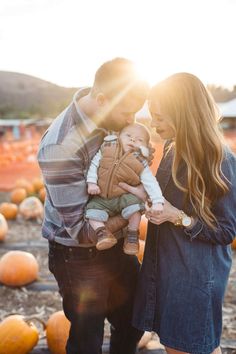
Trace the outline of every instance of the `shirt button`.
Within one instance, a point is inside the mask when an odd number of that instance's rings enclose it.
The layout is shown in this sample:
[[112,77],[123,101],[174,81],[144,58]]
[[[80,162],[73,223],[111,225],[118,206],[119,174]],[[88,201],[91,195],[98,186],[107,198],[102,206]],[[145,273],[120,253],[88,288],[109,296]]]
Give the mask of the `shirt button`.
[[90,254],[93,250],[92,248],[89,248],[89,249]]
[[72,248],[69,248],[69,251],[72,252]]

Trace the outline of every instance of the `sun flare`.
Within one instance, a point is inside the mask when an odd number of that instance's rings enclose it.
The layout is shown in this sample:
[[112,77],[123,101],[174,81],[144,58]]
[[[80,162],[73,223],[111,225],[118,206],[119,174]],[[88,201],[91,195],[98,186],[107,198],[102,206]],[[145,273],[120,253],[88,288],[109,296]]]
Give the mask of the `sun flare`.
[[148,82],[149,85],[152,86],[158,82],[163,78],[158,71],[155,65],[150,62],[149,63],[141,62],[135,62],[137,73],[139,77]]

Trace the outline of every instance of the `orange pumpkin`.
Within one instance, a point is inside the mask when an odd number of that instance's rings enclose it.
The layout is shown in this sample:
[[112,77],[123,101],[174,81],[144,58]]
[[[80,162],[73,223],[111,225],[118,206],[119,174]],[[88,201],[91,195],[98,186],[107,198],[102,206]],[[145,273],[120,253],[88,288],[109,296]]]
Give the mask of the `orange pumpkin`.
[[236,250],[236,236],[231,244],[232,248],[232,249]]
[[137,256],[140,263],[142,263],[143,257],[144,256],[145,242],[144,240],[139,240],[139,249],[138,256]]
[[27,192],[25,188],[18,187],[13,189],[10,195],[10,199],[12,203],[19,204],[27,197]]
[[146,215],[142,215],[141,221],[140,223],[139,230],[140,236],[138,237],[142,240],[145,240],[146,238],[147,227],[148,221],[146,217],[144,216]]
[[46,197],[46,188],[44,187],[40,189],[38,193],[39,197],[42,202],[44,202]]
[[4,202],[0,204],[0,213],[3,214],[6,219],[11,220],[16,218],[18,212],[18,208],[16,204],[12,203]]
[[68,336],[69,336],[70,324],[63,311],[57,311],[51,315],[46,325],[46,334],[47,344],[49,349],[52,354],[66,354],[66,352],[65,348]]
[[4,241],[6,237],[6,235],[8,231],[8,225],[6,220],[3,214],[0,214],[0,241]]
[[28,181],[25,179],[23,178],[19,178],[21,179],[16,180],[15,184],[15,188],[19,187],[21,188],[25,188],[27,193],[27,195],[31,195],[35,192],[33,184]]
[[38,274],[39,268],[38,263],[35,257],[31,253],[23,251],[13,250],[15,251],[10,251],[4,254],[0,260],[0,282],[8,286],[21,286],[25,285],[34,281],[38,278]]
[[34,178],[32,182],[32,184],[34,188],[35,192],[39,192],[44,186],[44,183],[42,178]]
[[0,354],[26,354],[30,352],[34,347],[37,343],[39,338],[39,333],[36,327],[33,323],[27,321],[23,316],[19,315],[12,315],[5,318],[0,324]]

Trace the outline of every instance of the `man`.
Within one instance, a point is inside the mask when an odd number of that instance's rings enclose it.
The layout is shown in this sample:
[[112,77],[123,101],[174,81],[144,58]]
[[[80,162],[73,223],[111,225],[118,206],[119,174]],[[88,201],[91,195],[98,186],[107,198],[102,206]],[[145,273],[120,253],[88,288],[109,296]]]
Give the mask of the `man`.
[[45,205],[45,218],[42,229],[43,236],[49,240],[49,268],[56,278],[63,301],[63,308],[66,316],[71,323],[71,327],[66,348],[67,354],[100,354],[103,341],[104,325],[105,317],[110,321],[111,329],[110,354],[134,354],[142,333],[131,326],[132,307],[137,275],[139,268],[137,258],[133,256],[128,256],[123,253],[123,233],[122,228],[126,224],[121,217],[110,218],[106,227],[116,234],[118,241],[116,245],[110,249],[102,251],[97,251],[95,234],[84,217],[84,212],[88,197],[85,180],[87,171],[91,160],[99,148],[107,132],[111,130],[118,131],[128,124],[133,122],[135,113],[142,107],[147,95],[147,87],[145,83],[137,79],[133,63],[126,59],[117,58],[103,64],[96,72],[93,87],[79,90],[75,95],[73,101],[55,120],[44,135],[39,148],[38,157],[39,164],[44,178],[47,194]]

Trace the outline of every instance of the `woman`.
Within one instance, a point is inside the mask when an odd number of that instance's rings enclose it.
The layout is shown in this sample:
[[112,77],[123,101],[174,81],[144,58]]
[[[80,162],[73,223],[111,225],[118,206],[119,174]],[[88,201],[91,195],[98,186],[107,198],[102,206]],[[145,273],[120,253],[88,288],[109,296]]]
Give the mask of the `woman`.
[[137,328],[156,332],[168,353],[220,353],[220,340],[222,325],[222,304],[231,264],[231,243],[236,234],[236,159],[232,152],[225,146],[218,126],[219,118],[214,101],[200,80],[191,74],[182,73],[171,76],[151,89],[149,107],[152,117],[152,125],[163,139],[167,139],[162,160],[157,173],[157,178],[166,200],[162,214],[146,212],[149,223],[145,253],[143,261],[134,312],[134,324]]

